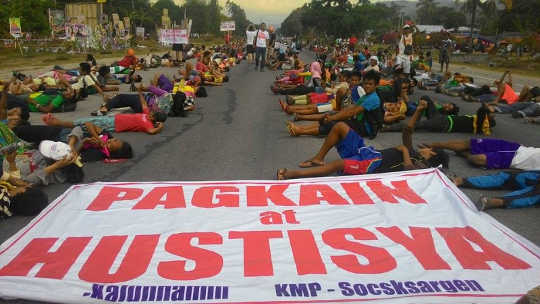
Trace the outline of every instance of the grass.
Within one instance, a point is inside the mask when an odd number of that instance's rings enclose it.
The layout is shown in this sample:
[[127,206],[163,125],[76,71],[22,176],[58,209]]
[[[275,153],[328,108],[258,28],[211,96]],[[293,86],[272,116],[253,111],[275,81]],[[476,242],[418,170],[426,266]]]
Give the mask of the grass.
[[[86,58],[86,53],[78,54],[43,52],[29,52],[21,55],[18,49],[8,48],[0,48],[0,70],[8,71],[15,70],[38,68],[46,67],[54,65],[66,65],[83,62]],[[137,45],[145,46],[147,48],[134,48],[138,54],[157,53],[163,53],[171,49],[165,48],[155,40],[143,40],[137,41]],[[98,61],[105,59],[120,59],[125,54],[125,50],[115,50],[95,51],[91,51]],[[210,46],[224,43],[223,37],[215,36],[208,36],[208,37],[194,38],[190,42],[197,45],[205,45]],[[41,45],[36,47],[57,47],[62,46],[66,47],[66,44],[53,43],[45,46]]]
[[[13,70],[37,68],[45,67],[55,65],[64,65],[78,63],[86,60],[86,53],[75,54],[71,54],[64,52],[59,53],[45,52],[41,53],[33,52],[26,53],[21,56],[19,50],[0,48],[0,70]],[[91,53],[95,56],[98,61],[105,59],[121,59],[126,50],[100,51],[92,50]],[[139,44],[140,45],[144,45],[148,48],[135,49],[137,53],[146,55],[147,52],[165,52],[168,50],[156,44],[149,43]]]
[[[452,63],[451,61],[451,65],[460,66],[470,67],[492,72],[497,72],[501,74],[506,71],[510,71],[514,74],[519,75],[530,77],[540,78],[540,59],[534,60],[528,56],[518,57],[507,57],[491,56],[490,62],[495,63],[495,66],[489,66],[488,64],[474,63]],[[434,58],[434,62],[438,62],[437,59]]]

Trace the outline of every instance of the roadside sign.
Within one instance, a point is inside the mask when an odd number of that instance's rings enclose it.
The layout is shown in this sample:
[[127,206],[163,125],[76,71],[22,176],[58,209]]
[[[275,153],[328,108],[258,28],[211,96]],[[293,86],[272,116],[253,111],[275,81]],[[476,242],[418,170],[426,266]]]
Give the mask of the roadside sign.
[[220,31],[235,31],[235,21],[223,21],[225,22],[221,22],[220,29]]

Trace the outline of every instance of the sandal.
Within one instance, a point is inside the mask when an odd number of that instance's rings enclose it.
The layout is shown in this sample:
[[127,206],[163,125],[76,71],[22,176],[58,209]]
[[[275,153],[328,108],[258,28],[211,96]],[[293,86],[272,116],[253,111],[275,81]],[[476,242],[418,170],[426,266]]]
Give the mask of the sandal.
[[290,135],[291,136],[295,137],[298,136],[295,131],[294,131],[291,123],[289,122],[287,122],[287,128]]
[[276,180],[286,180],[285,175],[287,173],[287,169],[285,168],[280,168],[282,169],[278,169],[276,173]]
[[302,168],[309,168],[322,166],[325,164],[322,162],[316,162],[312,160],[307,160],[299,164],[299,167]]
[[287,112],[287,105],[283,100],[279,99],[279,102],[282,109],[282,111]]

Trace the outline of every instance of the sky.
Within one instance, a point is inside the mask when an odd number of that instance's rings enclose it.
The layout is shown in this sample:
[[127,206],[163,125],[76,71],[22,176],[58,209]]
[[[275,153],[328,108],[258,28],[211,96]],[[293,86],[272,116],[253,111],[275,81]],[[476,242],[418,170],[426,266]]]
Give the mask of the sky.
[[[249,20],[256,23],[265,22],[269,24],[278,25],[289,15],[291,11],[301,6],[305,3],[310,2],[309,0],[232,0],[244,9]],[[225,6],[226,0],[219,0],[221,6]],[[184,0],[174,0],[178,4],[182,4]]]
[[[271,24],[278,25],[295,9],[301,6],[305,3],[309,2],[309,0],[234,0],[234,2],[239,5],[244,9],[249,20],[256,23],[263,22]],[[220,0],[220,4],[224,5],[227,0]]]

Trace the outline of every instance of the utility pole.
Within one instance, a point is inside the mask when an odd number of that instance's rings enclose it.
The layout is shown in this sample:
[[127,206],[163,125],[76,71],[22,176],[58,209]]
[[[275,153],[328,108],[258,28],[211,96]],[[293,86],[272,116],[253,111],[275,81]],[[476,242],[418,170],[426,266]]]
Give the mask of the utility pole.
[[132,8],[133,12],[135,9],[134,0],[131,0]]
[[476,12],[478,1],[479,0],[472,0],[472,12],[470,30],[470,46],[472,51],[473,43],[473,35],[475,22],[476,16]]

